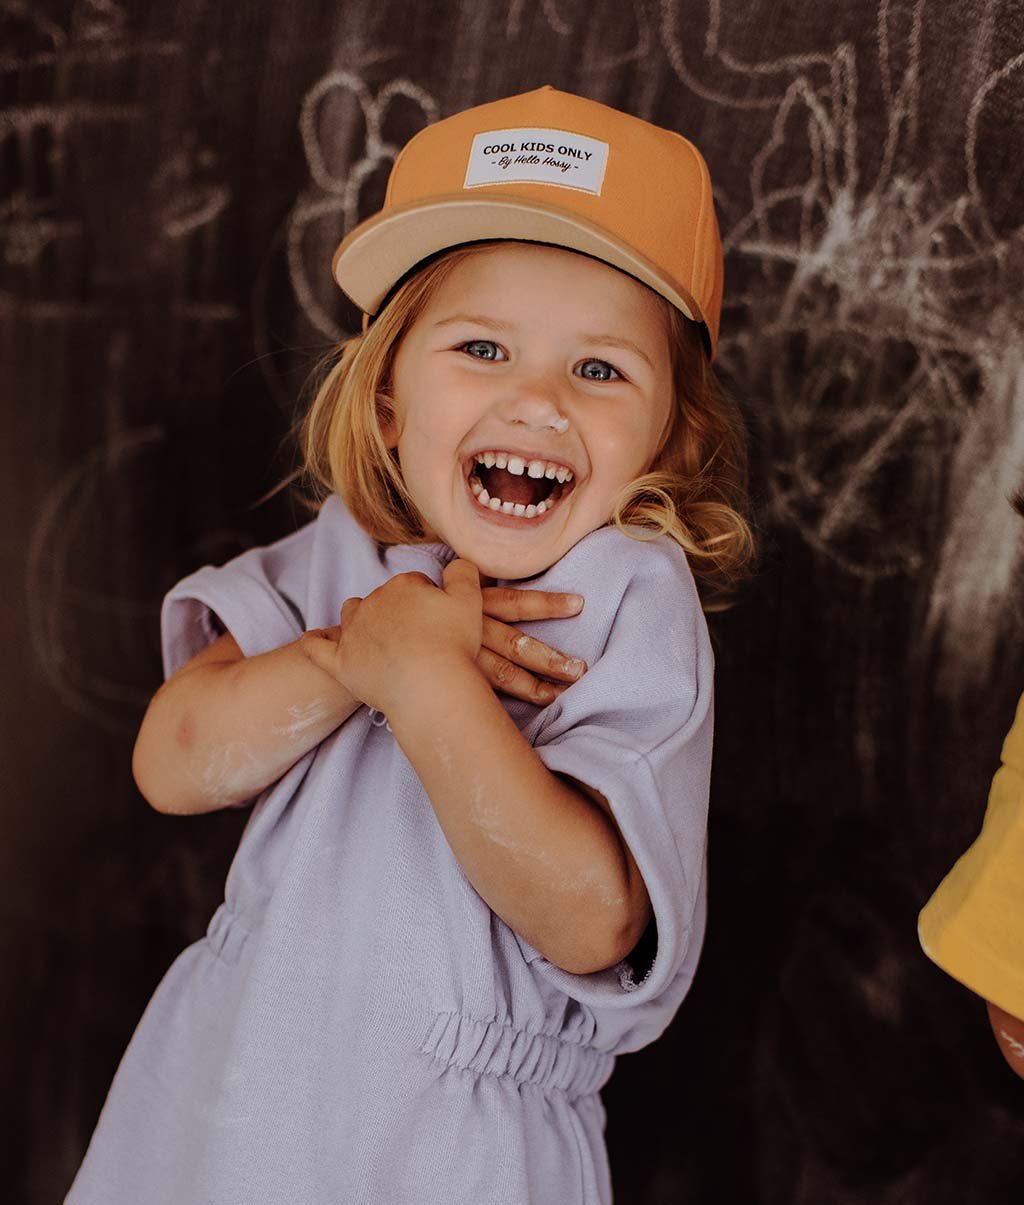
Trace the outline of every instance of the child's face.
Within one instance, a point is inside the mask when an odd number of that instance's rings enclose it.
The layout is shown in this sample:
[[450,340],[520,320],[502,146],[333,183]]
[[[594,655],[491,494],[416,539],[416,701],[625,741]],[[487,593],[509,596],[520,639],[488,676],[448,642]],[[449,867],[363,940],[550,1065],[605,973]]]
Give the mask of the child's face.
[[[673,407],[666,301],[627,275],[589,257],[546,246],[504,243],[478,250],[454,268],[404,338],[396,354],[392,379],[397,428],[383,431],[389,447],[397,447],[404,483],[434,534],[491,578],[516,579],[535,576],[556,562],[585,535],[609,522],[615,490],[648,469]],[[473,460],[473,453],[502,450],[523,455],[527,470],[517,478],[492,470],[490,494],[522,506],[549,497],[559,479],[529,476],[529,461],[549,459],[573,468],[562,497],[535,518],[504,513],[479,503],[470,476],[477,469],[486,482],[490,474]]]

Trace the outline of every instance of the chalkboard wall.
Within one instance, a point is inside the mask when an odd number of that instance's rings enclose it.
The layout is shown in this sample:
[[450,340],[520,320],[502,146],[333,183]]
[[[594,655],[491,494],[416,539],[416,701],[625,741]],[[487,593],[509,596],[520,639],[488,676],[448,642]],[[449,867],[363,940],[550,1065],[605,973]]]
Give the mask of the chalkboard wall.
[[1023,679],[1020,521],[1006,499],[1024,484],[1024,158],[1024,9],[1018,0],[697,3],[692,0],[332,1],[3,0],[0,4],[0,623],[2,627],[2,913],[3,1183],[26,1205],[60,1201],[78,1167],[117,1063],[153,989],[180,949],[203,935],[247,815],[244,809],[185,819],[156,814],[136,792],[129,769],[134,734],[159,677],[158,607],[164,591],[187,572],[288,532],[308,517],[288,490],[260,500],[296,463],[289,430],[317,359],[357,326],[357,316],[330,281],[329,254],[346,229],[378,207],[395,150],[423,124],[473,104],[551,82],[689,135],[708,157],[727,255],[721,372],[750,422],[761,569],[737,608],[711,619],[718,663],[709,928],[701,971],[677,1019],[656,1046],[622,1058],[604,1094],[616,1203],[719,1202],[765,1205],[990,1205],[1019,1200],[1024,1176],[1024,1086],[999,1059],[980,1002],[932,966],[916,944],[916,912],[976,830]]

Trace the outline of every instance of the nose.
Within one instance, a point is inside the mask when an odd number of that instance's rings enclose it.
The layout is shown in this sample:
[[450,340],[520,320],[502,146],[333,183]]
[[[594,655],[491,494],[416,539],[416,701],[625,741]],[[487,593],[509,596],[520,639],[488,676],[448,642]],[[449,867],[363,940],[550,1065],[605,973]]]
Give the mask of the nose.
[[532,430],[551,428],[562,433],[569,427],[569,421],[562,412],[563,401],[559,385],[550,375],[537,372],[527,377],[522,377],[514,383],[511,394],[502,407],[504,419],[510,424],[521,424]]

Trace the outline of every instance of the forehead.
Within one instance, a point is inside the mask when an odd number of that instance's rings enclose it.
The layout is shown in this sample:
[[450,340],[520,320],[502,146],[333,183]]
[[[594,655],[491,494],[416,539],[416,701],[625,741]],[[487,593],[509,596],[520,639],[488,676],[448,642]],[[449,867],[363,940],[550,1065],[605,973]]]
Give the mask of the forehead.
[[500,242],[468,250],[434,292],[428,305],[431,310],[462,308],[471,298],[508,310],[520,310],[539,318],[551,312],[570,312],[586,325],[610,318],[660,330],[667,329],[669,303],[642,283],[602,261],[577,252],[545,245],[515,242]]

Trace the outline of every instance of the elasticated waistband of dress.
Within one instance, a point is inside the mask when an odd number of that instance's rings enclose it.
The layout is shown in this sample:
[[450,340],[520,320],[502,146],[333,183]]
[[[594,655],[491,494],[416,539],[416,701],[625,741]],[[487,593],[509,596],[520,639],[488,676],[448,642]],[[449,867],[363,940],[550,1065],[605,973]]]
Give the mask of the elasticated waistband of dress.
[[573,1097],[596,1093],[609,1079],[614,1068],[615,1056],[591,1047],[568,1042],[555,1036],[522,1030],[496,1021],[475,1019],[459,1012],[445,1011],[437,1014],[420,1049],[445,1063],[478,1073],[509,1077],[520,1084],[534,1084],[546,1090],[560,1090]]

